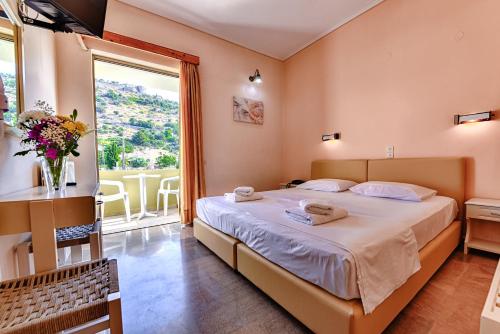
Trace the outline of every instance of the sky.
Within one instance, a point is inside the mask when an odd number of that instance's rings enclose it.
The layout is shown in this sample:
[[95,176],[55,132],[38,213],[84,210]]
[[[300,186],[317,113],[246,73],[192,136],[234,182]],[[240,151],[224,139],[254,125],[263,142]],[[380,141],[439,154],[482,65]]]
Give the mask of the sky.
[[174,77],[169,76],[143,70],[132,68],[125,66],[113,64],[107,62],[96,60],[94,69],[96,79],[102,79],[110,81],[116,81],[121,83],[139,86],[144,86],[147,94],[156,95],[156,94],[170,100],[179,101],[179,79]]

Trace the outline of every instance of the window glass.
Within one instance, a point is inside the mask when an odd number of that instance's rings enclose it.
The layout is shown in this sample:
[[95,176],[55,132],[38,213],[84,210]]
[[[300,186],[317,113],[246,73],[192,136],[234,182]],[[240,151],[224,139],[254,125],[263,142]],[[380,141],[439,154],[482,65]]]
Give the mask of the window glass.
[[7,96],[9,101],[9,111],[4,114],[4,119],[7,124],[15,125],[17,121],[17,103],[16,74],[15,51],[15,45],[12,39],[7,36],[0,35],[0,75],[2,78]]

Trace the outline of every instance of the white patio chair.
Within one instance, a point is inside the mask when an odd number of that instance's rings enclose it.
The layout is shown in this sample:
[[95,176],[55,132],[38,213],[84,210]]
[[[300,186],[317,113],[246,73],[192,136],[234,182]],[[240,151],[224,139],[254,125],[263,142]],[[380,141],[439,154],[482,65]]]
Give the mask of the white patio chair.
[[111,202],[121,200],[124,202],[125,211],[126,215],[127,222],[130,222],[131,218],[129,196],[127,192],[125,191],[123,182],[119,181],[105,180],[100,180],[100,185],[112,186],[117,188],[118,192],[110,195],[101,195],[102,204],[101,209],[102,215],[102,219],[104,219],[104,210],[106,202]]
[[[163,195],[164,205],[164,216],[168,216],[168,201],[169,195],[176,195],[177,207],[179,207],[179,188],[177,183],[177,189],[174,189],[172,185],[173,181],[178,183],[179,179],[180,179],[179,176],[174,176],[176,177],[171,177],[162,179],[160,183],[160,187],[157,193],[157,213],[159,212],[160,200],[160,195]],[[165,189],[165,183],[167,183],[167,187]]]

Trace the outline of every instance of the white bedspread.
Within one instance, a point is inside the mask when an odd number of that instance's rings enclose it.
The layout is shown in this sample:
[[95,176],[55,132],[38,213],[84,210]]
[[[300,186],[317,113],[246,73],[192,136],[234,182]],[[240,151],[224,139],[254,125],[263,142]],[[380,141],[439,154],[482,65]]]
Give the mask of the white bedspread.
[[[361,298],[365,313],[370,313],[413,274],[420,269],[418,250],[431,240],[453,221],[457,212],[456,202],[450,198],[437,196],[422,202],[413,202],[360,196],[348,191],[340,193],[329,193],[299,189],[288,189],[276,191],[264,192],[264,200],[241,203],[229,203],[222,197],[209,197],[197,201],[197,213],[202,220],[213,227],[238,239],[266,258],[298,276],[319,286],[339,297],[346,299]],[[334,222],[318,226],[310,226],[292,221],[285,214],[284,209],[297,206],[301,199],[327,199],[349,211],[349,216]]]

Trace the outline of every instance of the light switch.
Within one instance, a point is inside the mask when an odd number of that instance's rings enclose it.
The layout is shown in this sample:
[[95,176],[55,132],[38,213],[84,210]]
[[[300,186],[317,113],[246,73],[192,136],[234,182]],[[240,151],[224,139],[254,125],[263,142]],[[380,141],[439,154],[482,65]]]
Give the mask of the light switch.
[[394,158],[394,147],[395,146],[390,145],[386,146],[386,158]]

